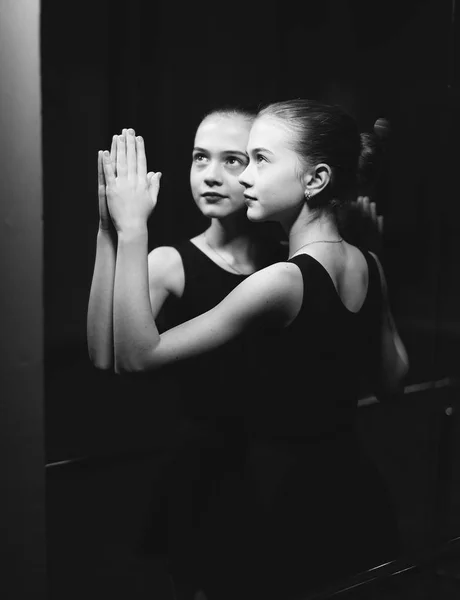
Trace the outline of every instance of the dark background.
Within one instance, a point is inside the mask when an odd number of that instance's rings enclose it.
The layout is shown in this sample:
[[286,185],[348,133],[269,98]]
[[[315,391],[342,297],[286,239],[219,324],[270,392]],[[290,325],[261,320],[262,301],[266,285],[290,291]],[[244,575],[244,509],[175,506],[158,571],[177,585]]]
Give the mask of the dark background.
[[[86,313],[94,261],[98,217],[97,194],[97,150],[109,148],[112,134],[130,126],[145,137],[149,169],[163,171],[159,201],[149,224],[151,248],[197,234],[207,224],[194,205],[188,186],[193,135],[204,111],[224,103],[241,102],[255,105],[295,97],[309,97],[342,105],[357,118],[362,130],[370,130],[376,118],[387,117],[391,124],[387,170],[374,198],[384,219],[383,257],[394,315],[411,361],[407,385],[457,379],[460,335],[458,259],[459,196],[457,187],[459,118],[458,25],[451,0],[324,0],[320,2],[275,1],[219,3],[207,0],[196,3],[157,1],[56,3],[44,0],[41,19],[45,253],[45,411],[47,463],[80,457],[117,457],[144,453],[141,460],[108,468],[100,465],[77,475],[50,469],[48,507],[53,573],[64,573],[56,549],[67,548],[67,568],[84,546],[100,556],[86,559],[95,569],[103,554],[107,573],[114,573],[112,558],[131,543],[148,486],[147,469],[154,469],[178,416],[168,394],[170,382],[163,376],[131,382],[95,372],[88,361],[86,345]],[[433,390],[413,395],[396,408],[373,406],[361,409],[358,427],[387,480],[398,508],[408,552],[422,547],[431,537],[433,500],[438,491],[444,408],[456,402],[458,393]],[[443,534],[447,537],[460,533],[458,518],[451,517]],[[456,446],[450,456],[456,471],[460,454]],[[460,502],[459,490],[448,497],[452,507]],[[139,583],[137,562],[130,579]],[[144,462],[147,450],[155,464]],[[460,432],[456,420],[450,431]]]
[[194,132],[205,110],[227,102],[241,102],[257,105],[268,101],[304,96],[341,104],[357,118],[362,130],[370,130],[377,117],[388,117],[392,126],[386,175],[374,198],[385,221],[384,258],[393,309],[412,363],[408,384],[456,375],[459,333],[459,289],[457,276],[459,203],[456,183],[458,120],[458,73],[455,67],[455,45],[451,1],[330,1],[297,3],[292,0],[236,3],[201,2],[197,4],[132,0],[128,3],[100,1],[88,3],[42,2],[42,61],[45,255],[46,407],[47,455],[50,461],[128,446],[161,441],[175,415],[161,393],[148,392],[132,397],[119,380],[101,380],[89,365],[86,347],[86,312],[94,261],[98,220],[96,151],[110,147],[111,134],[132,126],[145,137],[149,169],[163,171],[159,202],[150,222],[150,248],[197,234],[206,223],[194,204],[189,189],[189,170]]

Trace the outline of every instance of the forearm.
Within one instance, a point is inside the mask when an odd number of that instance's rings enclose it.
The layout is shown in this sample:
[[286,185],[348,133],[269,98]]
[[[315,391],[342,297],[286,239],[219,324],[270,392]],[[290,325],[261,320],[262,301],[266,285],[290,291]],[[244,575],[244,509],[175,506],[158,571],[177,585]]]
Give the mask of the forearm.
[[119,233],[118,240],[114,295],[114,334],[115,368],[118,373],[144,371],[149,365],[149,359],[160,338],[152,313],[149,292],[148,267],[148,234],[146,225],[128,230]]
[[97,368],[108,369],[113,366],[113,300],[116,258],[116,248],[115,241],[109,232],[99,229],[97,236],[96,255],[93,275],[89,299],[87,318],[87,340],[90,359]]
[[397,329],[390,311],[388,310],[385,315],[385,320],[382,338],[382,354],[381,385],[382,391],[388,394],[397,394],[403,390],[404,380],[407,374],[409,367],[409,362],[407,353],[404,345],[398,333]]

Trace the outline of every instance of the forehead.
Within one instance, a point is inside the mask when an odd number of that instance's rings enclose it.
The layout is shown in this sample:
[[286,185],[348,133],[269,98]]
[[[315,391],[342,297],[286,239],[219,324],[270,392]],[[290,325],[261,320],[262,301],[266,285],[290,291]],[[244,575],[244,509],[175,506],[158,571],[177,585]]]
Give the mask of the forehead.
[[292,143],[293,135],[292,131],[286,126],[284,122],[277,118],[272,116],[260,116],[254,123],[251,129],[248,144],[248,150],[261,147],[274,151],[285,149],[289,149]]
[[205,119],[199,126],[195,136],[195,146],[217,151],[234,150],[238,150],[245,153],[249,136],[249,132],[251,127],[251,122],[240,115],[228,116],[218,115],[214,115]]

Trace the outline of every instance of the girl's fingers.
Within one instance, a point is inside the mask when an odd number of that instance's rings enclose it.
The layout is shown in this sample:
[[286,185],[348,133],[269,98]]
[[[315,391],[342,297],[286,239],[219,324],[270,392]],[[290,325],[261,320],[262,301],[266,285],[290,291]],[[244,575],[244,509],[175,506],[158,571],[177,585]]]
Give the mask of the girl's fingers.
[[377,220],[378,230],[380,234],[383,234],[383,220],[384,220],[383,216],[378,216]]
[[112,140],[110,154],[111,161],[115,169],[116,168],[117,152],[117,135],[112,136]]
[[113,185],[115,182],[115,173],[114,168],[111,161],[110,152],[105,150],[102,154],[102,160],[103,172],[105,180],[107,186]]
[[369,204],[370,204],[369,197],[367,196],[363,196],[362,199],[362,205],[363,211],[366,216],[369,216],[370,209]]
[[149,185],[149,192],[152,200],[155,205],[157,197],[159,190],[160,185],[160,181],[162,174],[161,172],[152,172],[147,174],[147,178]]
[[369,205],[370,215],[373,221],[375,222],[377,219],[376,203],[375,202],[371,202]]
[[105,183],[102,159],[102,151],[98,151],[98,190],[100,195],[102,191],[105,195]]
[[142,179],[147,177],[147,164],[145,152],[145,147],[143,139],[141,136],[137,136],[136,138],[137,172],[138,176]]
[[117,138],[116,150],[117,154],[116,159],[116,171],[118,176],[126,176],[127,174],[126,146],[125,139],[125,135],[118,135]]
[[128,129],[125,137],[126,141],[126,153],[127,171],[128,179],[132,179],[136,176],[137,170],[136,144],[135,140],[134,130],[132,129]]

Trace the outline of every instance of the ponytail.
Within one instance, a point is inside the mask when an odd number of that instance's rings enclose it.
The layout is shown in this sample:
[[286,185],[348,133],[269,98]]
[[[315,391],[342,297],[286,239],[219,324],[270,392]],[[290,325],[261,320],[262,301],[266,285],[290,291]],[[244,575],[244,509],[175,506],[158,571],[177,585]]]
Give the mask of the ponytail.
[[360,134],[361,144],[361,150],[358,163],[358,167],[357,180],[359,192],[364,195],[368,195],[375,186],[380,176],[382,171],[384,155],[390,131],[389,121],[383,118],[378,118],[374,124],[373,132],[365,132]]

